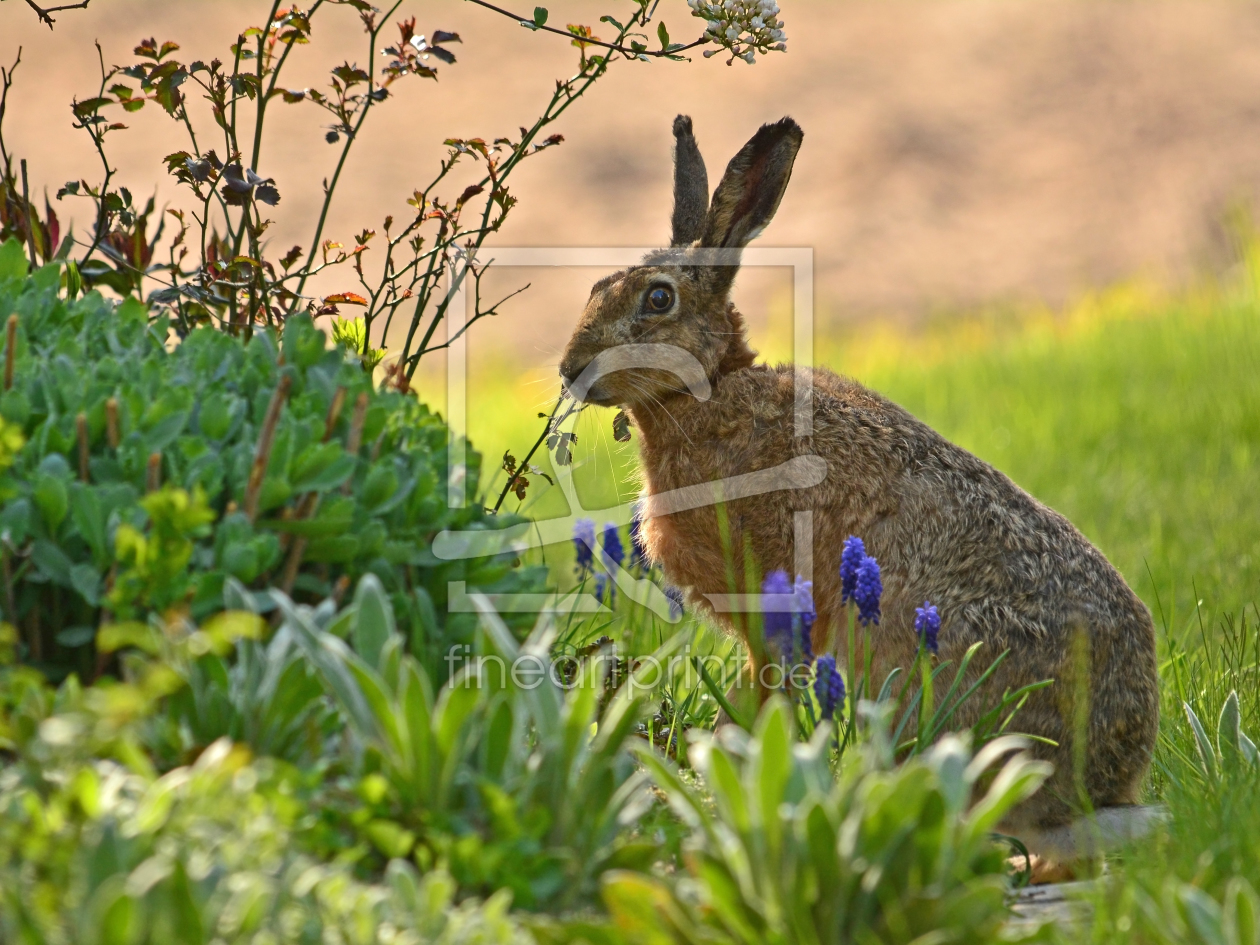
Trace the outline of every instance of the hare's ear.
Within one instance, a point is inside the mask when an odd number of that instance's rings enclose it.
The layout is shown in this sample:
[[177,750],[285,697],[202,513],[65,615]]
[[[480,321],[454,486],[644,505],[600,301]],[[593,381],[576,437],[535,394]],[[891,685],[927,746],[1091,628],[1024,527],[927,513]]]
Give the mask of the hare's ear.
[[674,119],[673,132],[675,138],[674,159],[674,183],[671,245],[676,247],[691,245],[703,235],[708,207],[708,183],[705,165],[692,131],[692,122],[689,116],[679,115]]
[[763,125],[731,161],[714,193],[702,238],[702,246],[717,248],[742,248],[758,235],[773,218],[789,181],[794,161],[803,138],[803,132],[793,119],[786,117],[777,122]]

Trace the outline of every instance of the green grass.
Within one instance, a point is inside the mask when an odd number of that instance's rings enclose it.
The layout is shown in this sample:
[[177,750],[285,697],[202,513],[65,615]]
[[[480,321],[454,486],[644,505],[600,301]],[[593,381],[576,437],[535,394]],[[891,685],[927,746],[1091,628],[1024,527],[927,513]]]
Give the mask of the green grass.
[[951,355],[948,333],[941,329],[861,372],[860,378],[1004,472],[1042,501],[1062,512],[1107,554],[1157,614],[1164,610],[1172,626],[1180,626],[1198,599],[1216,611],[1237,613],[1257,598],[1260,585],[1260,312],[1253,292],[1209,293],[1164,300],[1131,292],[1118,292],[1086,302],[1065,317],[1030,320],[1017,332]]

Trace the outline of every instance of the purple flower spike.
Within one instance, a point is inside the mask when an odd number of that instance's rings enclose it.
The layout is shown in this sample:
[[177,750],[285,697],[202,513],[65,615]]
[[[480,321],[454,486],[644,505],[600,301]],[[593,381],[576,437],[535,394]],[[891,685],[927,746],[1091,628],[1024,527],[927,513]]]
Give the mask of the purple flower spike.
[[807,663],[813,660],[812,640],[812,627],[816,620],[816,610],[812,594],[812,582],[805,581],[798,575],[794,587],[797,611],[799,615],[799,625],[802,654],[804,659]]
[[[793,614],[790,604],[785,608],[782,604],[767,605],[776,609],[766,609],[764,613],[763,627],[765,640],[770,650],[786,659],[790,659],[793,647]],[[784,570],[776,570],[767,575],[763,582],[761,590],[764,595],[782,595],[790,597],[793,593],[793,586]]]
[[878,625],[880,620],[880,600],[883,590],[879,566],[875,558],[867,556],[862,561],[857,570],[856,583],[853,598],[858,607],[858,620],[865,625],[873,624]]
[[684,594],[681,588],[671,585],[665,589],[665,594],[670,602],[670,613],[671,619],[680,619],[684,612]]
[[837,668],[835,657],[828,653],[819,657],[815,664],[815,674],[814,691],[820,707],[822,718],[833,718],[839,705],[843,702],[845,695],[845,686]]
[[619,533],[618,527],[614,523],[610,522],[603,527],[603,551],[601,560],[605,567],[610,573],[616,568],[620,566],[625,556],[624,548]]
[[922,643],[933,654],[938,654],[938,634],[940,627],[940,617],[936,607],[926,600],[923,607],[916,608],[916,618],[914,624],[914,628]]
[[575,522],[573,534],[573,540],[575,548],[575,570],[580,580],[592,571],[595,542],[595,525],[592,519],[580,519]]
[[864,544],[861,538],[851,535],[844,543],[840,567],[841,589],[841,604],[846,603],[854,599],[857,583],[857,571],[862,561],[866,556]]

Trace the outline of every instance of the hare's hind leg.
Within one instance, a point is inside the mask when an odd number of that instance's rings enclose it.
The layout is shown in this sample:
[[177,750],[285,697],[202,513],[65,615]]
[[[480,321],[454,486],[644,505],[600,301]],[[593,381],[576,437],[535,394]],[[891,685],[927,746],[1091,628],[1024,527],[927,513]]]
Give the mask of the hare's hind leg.
[[[1020,830],[1017,834],[1032,855],[1033,885],[1075,879],[1077,868],[1083,861],[1123,849],[1127,845],[1146,837],[1167,820],[1167,811],[1159,806],[1126,805],[1101,808],[1094,813],[1058,827]],[[1025,867],[1021,856],[1012,861],[1017,868]]]

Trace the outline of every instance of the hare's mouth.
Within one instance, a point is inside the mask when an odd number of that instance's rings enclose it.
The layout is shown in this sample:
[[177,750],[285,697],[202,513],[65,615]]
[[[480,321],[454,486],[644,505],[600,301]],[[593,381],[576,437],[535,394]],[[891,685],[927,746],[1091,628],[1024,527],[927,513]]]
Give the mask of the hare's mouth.
[[618,405],[620,399],[613,395],[598,381],[588,385],[578,382],[574,379],[562,376],[562,383],[565,394],[580,403],[598,406],[613,406]]

